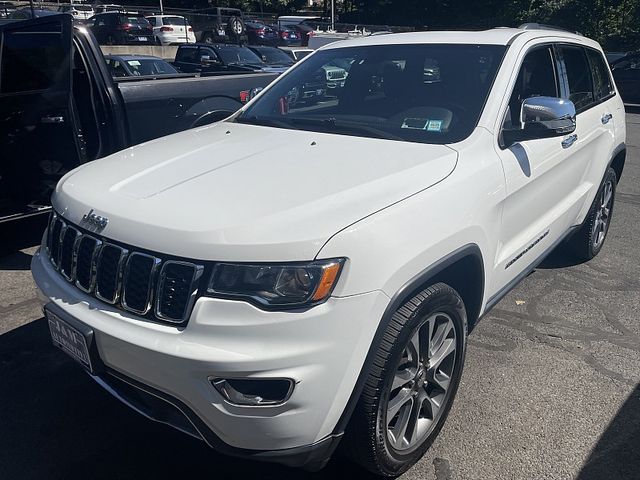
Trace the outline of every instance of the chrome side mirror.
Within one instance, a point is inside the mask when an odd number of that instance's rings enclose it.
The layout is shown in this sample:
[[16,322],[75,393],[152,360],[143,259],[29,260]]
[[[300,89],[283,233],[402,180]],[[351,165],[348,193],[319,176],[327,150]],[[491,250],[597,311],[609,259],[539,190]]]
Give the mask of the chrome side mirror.
[[528,140],[563,136],[574,132],[576,125],[576,113],[574,104],[569,100],[553,97],[540,96],[527,98],[522,103],[519,120],[520,128],[503,131],[504,142],[509,145],[513,143]]

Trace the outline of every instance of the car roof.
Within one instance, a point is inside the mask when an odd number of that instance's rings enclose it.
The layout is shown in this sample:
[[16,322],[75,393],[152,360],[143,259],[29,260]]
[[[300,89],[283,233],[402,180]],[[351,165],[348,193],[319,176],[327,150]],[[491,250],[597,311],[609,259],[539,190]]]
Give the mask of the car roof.
[[413,32],[367,36],[352,38],[347,41],[340,41],[325,45],[321,50],[354,46],[407,44],[467,44],[490,45],[509,45],[518,37],[528,40],[549,37],[560,38],[586,44],[595,42],[577,34],[558,29],[544,28],[505,28],[500,27],[481,31],[441,31]]

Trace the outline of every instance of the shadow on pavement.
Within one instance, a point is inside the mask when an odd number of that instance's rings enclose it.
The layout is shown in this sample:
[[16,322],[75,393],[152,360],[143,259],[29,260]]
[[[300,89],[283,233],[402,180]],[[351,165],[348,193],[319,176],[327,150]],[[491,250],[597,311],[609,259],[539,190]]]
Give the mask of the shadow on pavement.
[[0,223],[0,256],[7,255],[18,250],[37,245],[41,242],[42,235],[46,227],[48,216],[46,213],[35,216],[13,221]]
[[370,478],[365,472],[341,459],[335,459],[321,472],[314,474],[278,466],[221,456],[203,443],[166,426],[149,421],[118,402],[91,380],[73,360],[51,345],[46,320],[39,319],[0,336],[0,479],[132,479],[151,478],[155,480],[181,478],[302,479]]
[[13,270],[29,270],[32,257],[31,255],[19,251],[4,257],[0,258],[0,270],[10,271]]
[[578,480],[623,479],[640,479],[640,383],[627,399],[598,441],[577,478]]

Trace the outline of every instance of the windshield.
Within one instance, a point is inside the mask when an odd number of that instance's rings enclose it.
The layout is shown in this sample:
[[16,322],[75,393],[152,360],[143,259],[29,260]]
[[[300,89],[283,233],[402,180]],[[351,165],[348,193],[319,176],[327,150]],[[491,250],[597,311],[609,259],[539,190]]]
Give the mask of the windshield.
[[318,51],[311,57],[294,68],[236,118],[237,122],[287,128],[426,143],[452,143],[466,138],[476,125],[506,47],[493,45],[412,44],[338,48]]
[[265,47],[263,48],[256,48],[257,53],[260,55],[265,62],[271,65],[275,64],[288,66],[294,63],[290,56],[281,50],[276,48]]
[[138,59],[134,60],[127,60],[127,64],[133,75],[137,76],[142,75],[172,74],[179,73],[170,64],[160,59]]
[[244,64],[256,64],[258,65],[263,63],[261,59],[253,52],[246,47],[234,46],[225,46],[220,48],[216,51],[220,56],[225,64],[243,63]]
[[91,6],[85,5],[80,5],[76,4],[71,7],[78,11],[93,11],[93,9]]

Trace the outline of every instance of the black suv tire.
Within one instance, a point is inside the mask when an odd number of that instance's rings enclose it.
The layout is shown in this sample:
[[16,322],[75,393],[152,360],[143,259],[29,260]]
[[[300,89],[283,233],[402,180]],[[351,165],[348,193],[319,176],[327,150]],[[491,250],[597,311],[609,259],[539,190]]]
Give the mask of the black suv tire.
[[[419,460],[430,446],[444,424],[459,385],[466,348],[467,322],[463,300],[454,289],[443,283],[437,283],[412,297],[394,313],[376,353],[361,396],[353,413],[342,444],[347,455],[366,469],[378,475],[396,476],[406,471]],[[454,349],[445,355],[440,350],[445,347]],[[416,363],[415,373],[411,366]]]

